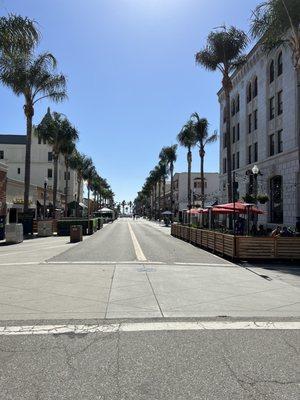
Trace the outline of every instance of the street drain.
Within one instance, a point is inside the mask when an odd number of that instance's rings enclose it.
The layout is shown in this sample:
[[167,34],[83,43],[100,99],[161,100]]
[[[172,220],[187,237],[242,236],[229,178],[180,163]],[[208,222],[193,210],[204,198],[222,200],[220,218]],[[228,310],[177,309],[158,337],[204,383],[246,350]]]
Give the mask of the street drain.
[[156,270],[155,268],[151,267],[145,267],[141,268],[138,268],[137,271],[140,272],[155,272]]

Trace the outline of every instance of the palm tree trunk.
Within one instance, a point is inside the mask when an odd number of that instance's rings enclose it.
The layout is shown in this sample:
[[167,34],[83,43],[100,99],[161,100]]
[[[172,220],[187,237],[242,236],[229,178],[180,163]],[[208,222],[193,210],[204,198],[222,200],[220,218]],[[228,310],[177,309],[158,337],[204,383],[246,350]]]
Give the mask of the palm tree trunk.
[[298,61],[299,67],[296,71],[297,77],[297,105],[296,103],[297,111],[297,123],[298,143],[298,162],[299,162],[297,178],[297,202],[296,217],[296,221],[298,229],[299,232],[300,230],[300,61]]
[[171,190],[170,192],[171,202],[171,210],[170,210],[173,214],[173,219],[175,215],[174,198],[174,165],[172,161],[170,164],[171,186]]
[[54,219],[55,217],[56,210],[57,194],[58,176],[58,155],[54,153],[54,172],[53,197],[53,205]]
[[[188,210],[192,209],[191,208],[191,172],[192,158],[192,154],[190,148],[189,148],[187,157],[188,167],[188,204]],[[189,212],[188,217],[188,223],[190,226],[191,220],[191,215]]]
[[161,178],[159,178],[158,183],[158,218],[160,221],[161,215]]
[[201,184],[201,207],[204,208],[205,206],[205,188],[204,171],[204,158],[205,152],[203,147],[199,150],[200,160],[200,166]]
[[69,185],[68,184],[69,182],[68,177],[69,171],[69,167],[67,159],[65,157],[65,164],[66,176],[65,181],[66,179],[65,188],[66,192],[65,203],[65,217],[67,217],[68,211],[68,189]]
[[166,210],[166,177],[164,174],[163,179],[163,208],[165,212]]
[[24,210],[25,214],[28,211],[29,207],[30,181],[31,157],[31,152],[32,130],[32,121],[34,113],[34,110],[32,105],[27,103],[24,107],[24,111],[26,116],[26,144],[25,165],[25,169],[24,192]]
[[90,217],[90,185],[88,181],[88,220]]
[[157,217],[157,183],[155,183],[154,186],[154,218],[156,221]]
[[76,217],[80,216],[78,214],[78,204],[80,200],[81,183],[81,177],[78,177],[77,193],[77,197],[76,210]]

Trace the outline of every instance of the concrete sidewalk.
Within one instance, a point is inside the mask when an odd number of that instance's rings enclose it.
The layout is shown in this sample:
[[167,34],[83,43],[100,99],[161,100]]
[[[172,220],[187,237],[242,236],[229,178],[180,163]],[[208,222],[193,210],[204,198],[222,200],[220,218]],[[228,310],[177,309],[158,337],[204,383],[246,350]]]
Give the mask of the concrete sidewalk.
[[217,267],[213,266],[162,265],[136,264],[116,264],[104,265],[100,264],[58,263],[58,264],[0,266],[0,320],[52,320],[122,318],[215,317],[220,316],[241,317],[300,317],[300,288],[288,284],[278,280],[267,280],[240,267],[232,266]]

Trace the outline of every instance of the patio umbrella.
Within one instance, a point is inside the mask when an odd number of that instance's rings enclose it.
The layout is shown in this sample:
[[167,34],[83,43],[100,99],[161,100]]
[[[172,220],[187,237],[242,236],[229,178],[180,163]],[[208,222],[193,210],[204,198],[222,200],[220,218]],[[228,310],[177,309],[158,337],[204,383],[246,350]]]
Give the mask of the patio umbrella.
[[248,212],[254,214],[263,214],[264,212],[256,207],[254,204],[238,202],[234,203],[230,203],[218,205],[215,206],[215,208],[228,209],[240,214],[247,214]]
[[170,211],[166,211],[162,212],[162,215],[170,215],[174,214]]
[[201,210],[197,209],[190,209],[192,210],[188,210],[187,213],[192,215],[196,215],[200,213],[199,211]]

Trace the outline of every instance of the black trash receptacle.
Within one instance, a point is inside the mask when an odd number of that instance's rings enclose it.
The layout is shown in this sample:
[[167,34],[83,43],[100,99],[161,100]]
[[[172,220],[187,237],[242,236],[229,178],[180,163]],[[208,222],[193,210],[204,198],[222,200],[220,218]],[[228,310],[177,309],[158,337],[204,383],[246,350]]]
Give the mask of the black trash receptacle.
[[83,240],[82,237],[82,226],[80,225],[71,225],[70,228],[70,241],[71,243],[75,243],[79,242]]
[[4,216],[0,216],[0,240],[4,240],[5,238],[5,223],[6,217]]

